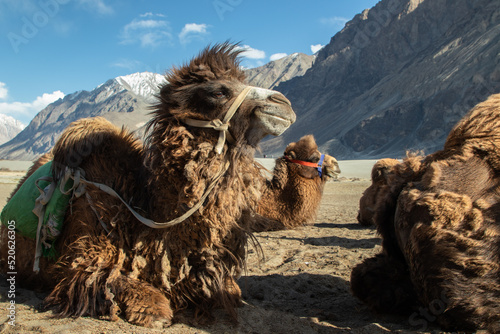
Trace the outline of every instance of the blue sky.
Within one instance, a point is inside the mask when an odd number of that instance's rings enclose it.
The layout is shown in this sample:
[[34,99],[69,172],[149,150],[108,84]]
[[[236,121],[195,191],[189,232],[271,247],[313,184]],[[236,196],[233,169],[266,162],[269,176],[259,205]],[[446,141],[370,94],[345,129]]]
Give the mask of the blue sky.
[[378,0],[316,0],[308,1],[282,0],[111,0],[0,0],[0,113],[8,114],[26,124],[47,104],[78,90],[90,90],[111,78],[132,73],[146,71],[163,73],[173,65],[182,65],[209,44],[228,40],[241,42],[248,50],[242,63],[246,67],[260,66],[283,55],[298,52],[312,54],[319,47],[328,43],[333,35],[343,28],[344,24],[355,15],[376,4]]

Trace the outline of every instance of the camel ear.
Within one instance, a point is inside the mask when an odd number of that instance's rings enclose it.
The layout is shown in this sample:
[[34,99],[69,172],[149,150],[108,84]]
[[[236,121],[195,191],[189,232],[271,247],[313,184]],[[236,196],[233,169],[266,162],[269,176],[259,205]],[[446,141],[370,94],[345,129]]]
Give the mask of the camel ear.
[[277,162],[276,163],[274,169],[272,182],[273,186],[279,189],[284,189],[285,186],[288,181],[288,171],[287,164],[284,158],[280,158],[275,161]]
[[400,164],[397,160],[388,158],[377,161],[374,165],[372,169],[371,176],[373,184],[378,184],[383,185],[388,183],[388,178],[395,172],[396,166]]
[[288,144],[283,154],[285,156],[287,156],[293,159],[296,159],[297,155],[296,157],[295,148],[296,144],[297,143],[293,142],[289,144]]
[[375,165],[372,170],[371,176],[372,180],[373,183],[380,184],[386,184],[387,182],[387,178],[391,170],[392,169],[386,166],[379,166]]

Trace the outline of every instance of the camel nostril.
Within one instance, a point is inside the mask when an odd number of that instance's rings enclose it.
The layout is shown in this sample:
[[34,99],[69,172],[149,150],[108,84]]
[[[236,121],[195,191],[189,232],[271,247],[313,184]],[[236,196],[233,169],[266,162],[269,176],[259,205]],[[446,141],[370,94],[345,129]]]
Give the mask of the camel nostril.
[[286,105],[291,106],[291,103],[284,95],[280,94],[273,94],[269,96],[269,99],[273,102],[281,104],[285,104]]

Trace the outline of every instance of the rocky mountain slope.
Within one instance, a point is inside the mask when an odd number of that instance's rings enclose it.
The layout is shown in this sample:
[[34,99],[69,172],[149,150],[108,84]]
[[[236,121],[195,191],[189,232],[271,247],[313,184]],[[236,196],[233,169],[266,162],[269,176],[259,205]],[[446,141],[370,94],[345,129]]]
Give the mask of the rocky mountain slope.
[[272,61],[263,66],[246,70],[247,78],[252,85],[265,88],[273,89],[279,84],[292,78],[304,75],[307,70],[312,66],[315,56],[308,55],[301,53],[296,53],[274,61]]
[[24,130],[12,140],[0,147],[0,158],[14,160],[31,160],[50,150],[61,133],[71,122],[84,117],[102,116],[118,126],[124,125],[133,130],[141,129],[148,120],[149,106],[154,100],[154,95],[158,89],[158,85],[164,81],[164,77],[158,74],[147,72],[114,78],[110,80],[91,91],[80,91],[69,95],[49,105],[38,114]]
[[[120,126],[125,126],[141,135],[144,129],[143,127],[150,117],[148,107],[156,101],[154,97],[158,90],[158,86],[165,81],[163,75],[147,72],[118,77],[110,80],[91,91],[81,91],[68,95],[63,99],[50,104],[35,117],[25,130],[12,140],[0,147],[0,158],[14,160],[31,160],[50,150],[61,133],[71,122],[81,118],[95,116],[103,116],[114,124]],[[269,63],[261,67],[247,70],[248,80],[251,85],[269,88],[283,81],[304,73],[312,64],[315,57],[297,53]]]
[[2,114],[0,114],[0,145],[10,140],[16,136],[20,132],[25,128],[25,125],[20,122],[12,117]]
[[407,149],[417,150],[422,149],[429,153],[441,148],[450,129],[469,109],[492,94],[500,92],[500,0],[382,0],[374,7],[356,16],[319,52],[313,65],[303,76],[281,83],[276,89],[282,92],[290,99],[297,114],[297,122],[280,137],[263,143],[263,153],[281,153],[285,144],[307,133],[313,133],[322,149],[341,159],[346,159],[393,156],[401,157]]

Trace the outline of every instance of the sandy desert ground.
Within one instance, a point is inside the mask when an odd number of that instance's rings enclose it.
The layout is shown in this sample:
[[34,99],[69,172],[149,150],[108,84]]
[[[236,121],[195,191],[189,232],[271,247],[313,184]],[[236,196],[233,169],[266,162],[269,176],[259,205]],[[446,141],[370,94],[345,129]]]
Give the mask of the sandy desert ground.
[[[76,319],[53,319],[50,312],[36,311],[45,295],[16,287],[16,311],[15,326],[8,325],[8,309],[10,300],[7,296],[9,285],[4,277],[0,277],[0,333],[206,333],[360,333],[398,333],[439,332],[435,326],[420,323],[414,327],[409,318],[374,314],[350,294],[349,282],[351,269],[365,258],[373,256],[380,251],[380,239],[373,228],[358,226],[356,219],[359,197],[369,185],[369,174],[373,161],[340,163],[344,172],[340,181],[327,183],[322,201],[315,224],[294,230],[260,233],[256,235],[265,256],[261,259],[253,248],[249,249],[247,271],[239,280],[243,295],[244,304],[239,310],[239,323],[233,325],[222,311],[216,311],[217,322],[202,326],[190,322],[187,315],[182,322],[163,330],[138,327],[121,320],[114,322],[84,317]],[[8,182],[4,171],[0,176],[0,208],[5,204],[5,198],[15,186],[15,182]]]

